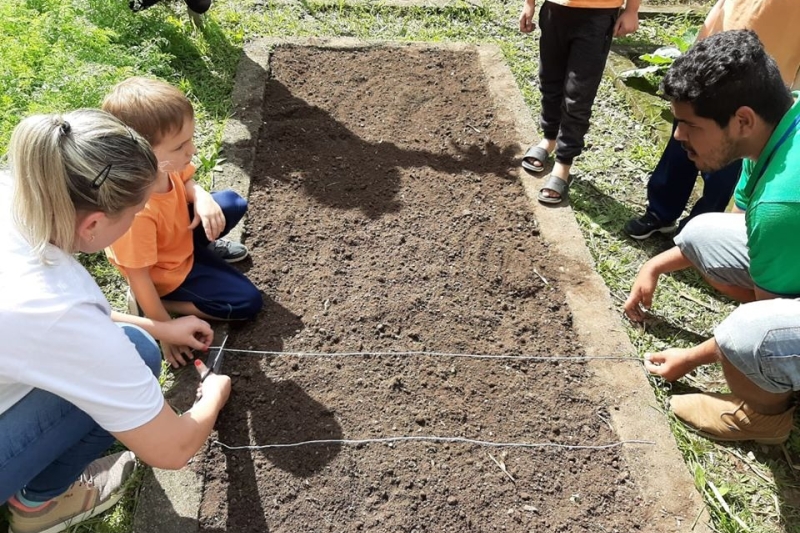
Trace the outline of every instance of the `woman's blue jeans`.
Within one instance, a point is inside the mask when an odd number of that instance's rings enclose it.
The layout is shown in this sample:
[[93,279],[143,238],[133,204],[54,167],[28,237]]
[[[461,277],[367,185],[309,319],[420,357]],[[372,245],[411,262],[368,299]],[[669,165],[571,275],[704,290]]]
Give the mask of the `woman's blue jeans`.
[[[69,402],[51,393],[39,389],[35,389],[0,416],[0,502],[5,502],[21,488],[26,499],[33,501],[47,501],[63,493],[81,474],[90,463],[102,455],[115,441],[114,437],[95,423],[93,419]],[[161,369],[161,352],[155,340],[141,328],[127,324],[120,325],[154,375],[159,377]]]

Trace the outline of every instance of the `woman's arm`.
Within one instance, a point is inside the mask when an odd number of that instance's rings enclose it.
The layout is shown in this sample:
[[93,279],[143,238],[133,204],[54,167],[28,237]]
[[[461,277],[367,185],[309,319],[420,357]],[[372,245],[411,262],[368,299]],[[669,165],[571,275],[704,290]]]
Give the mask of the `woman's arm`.
[[[113,433],[115,437],[147,464],[157,468],[176,470],[184,467],[205,442],[212,430],[219,413],[229,398],[231,383],[228,376],[211,373],[201,384],[200,389],[201,397],[193,407],[181,415],[177,415],[166,402],[156,418],[133,430]],[[201,375],[208,370],[199,360],[195,365]]]

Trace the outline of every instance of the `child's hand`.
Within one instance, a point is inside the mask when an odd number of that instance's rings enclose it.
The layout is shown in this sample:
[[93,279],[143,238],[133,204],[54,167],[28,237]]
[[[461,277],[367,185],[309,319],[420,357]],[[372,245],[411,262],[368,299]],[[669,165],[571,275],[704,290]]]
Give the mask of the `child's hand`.
[[529,33],[535,29],[536,25],[534,21],[535,0],[525,0],[519,20],[520,26],[520,31],[524,33]]
[[166,361],[174,368],[186,365],[188,361],[194,358],[190,348],[184,345],[175,345],[162,341],[161,343],[162,353]]
[[202,194],[196,194],[194,206],[194,217],[189,227],[191,231],[201,223],[210,242],[216,240],[225,228],[225,217],[220,206],[216,203],[211,195],[204,191]]
[[162,342],[166,342],[175,345],[185,345],[190,349],[202,351],[207,351],[208,347],[213,340],[213,330],[207,322],[195,316],[188,315],[177,318],[164,323],[163,329],[159,331],[159,338]]
[[632,11],[625,10],[620,15],[615,25],[614,32],[614,37],[621,37],[632,33],[638,30],[639,24],[637,11],[630,10]]

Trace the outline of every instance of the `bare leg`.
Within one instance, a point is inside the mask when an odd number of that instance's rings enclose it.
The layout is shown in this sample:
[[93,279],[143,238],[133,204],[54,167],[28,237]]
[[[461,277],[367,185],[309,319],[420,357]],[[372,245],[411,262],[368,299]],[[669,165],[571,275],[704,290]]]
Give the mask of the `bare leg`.
[[555,150],[556,144],[556,139],[550,139],[542,138],[537,146],[545,150],[550,154]]
[[723,294],[734,300],[745,303],[755,301],[755,294],[753,289],[749,289],[738,286],[723,284],[709,279],[704,276],[705,281],[710,285]]
[[[554,166],[551,175],[555,177],[560,179],[566,183],[568,182],[570,170],[572,165],[570,164],[565,164],[557,161]],[[560,194],[550,189],[544,188],[542,191],[542,195],[548,198],[560,198]]]
[[791,400],[794,392],[778,393],[773,393],[765,391],[757,386],[735,367],[723,357],[721,357],[722,366],[727,383],[732,393],[738,398],[742,400],[755,412],[766,415],[774,415],[783,413],[791,407]]

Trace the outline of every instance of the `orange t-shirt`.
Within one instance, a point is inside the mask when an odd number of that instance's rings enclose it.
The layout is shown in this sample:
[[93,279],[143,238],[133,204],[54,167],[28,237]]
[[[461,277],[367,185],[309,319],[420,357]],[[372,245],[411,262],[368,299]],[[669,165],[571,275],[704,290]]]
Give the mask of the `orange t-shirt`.
[[604,8],[620,8],[623,4],[623,0],[546,0],[548,1],[569,7],[578,8],[595,8],[599,9]]
[[800,88],[800,30],[800,0],[719,0],[709,13],[698,35],[698,39],[723,31],[737,29],[751,29],[758,35],[766,51],[775,59],[785,83],[795,89]]
[[125,269],[150,268],[150,275],[159,296],[163,296],[177,289],[186,278],[193,265],[193,236],[189,226],[190,222],[185,184],[195,174],[195,167],[190,164],[182,171],[168,174],[172,185],[171,190],[165,193],[153,193],[144,208],[135,217],[131,227],[123,236],[105,250],[110,261],[127,277]]

